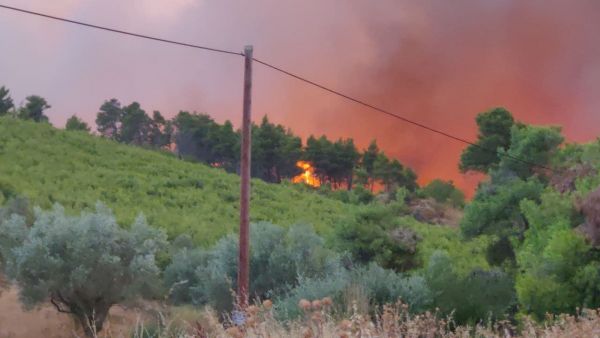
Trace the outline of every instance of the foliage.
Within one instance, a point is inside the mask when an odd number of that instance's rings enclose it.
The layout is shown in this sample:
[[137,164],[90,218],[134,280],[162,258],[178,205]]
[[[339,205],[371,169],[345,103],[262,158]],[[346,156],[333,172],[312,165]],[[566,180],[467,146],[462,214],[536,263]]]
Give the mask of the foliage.
[[465,276],[471,271],[477,268],[488,269],[488,263],[486,260],[486,251],[490,243],[490,238],[486,236],[479,236],[473,239],[465,240],[457,229],[451,228],[447,226],[433,226],[429,224],[419,222],[411,217],[406,216],[399,218],[398,223],[414,231],[421,239],[417,244],[416,253],[416,261],[419,267],[424,267],[428,265],[431,258],[436,251],[444,251],[453,262],[454,271],[461,276]]
[[585,217],[585,223],[581,224],[581,229],[592,246],[600,249],[600,185],[597,189],[589,193],[585,199],[581,203],[581,211]]
[[455,187],[453,181],[444,181],[439,179],[435,179],[422,188],[420,192],[423,197],[427,197],[432,198],[438,202],[443,203],[448,203],[455,207],[460,207],[464,206],[465,201],[465,197],[463,192]]
[[104,102],[100,108],[96,118],[97,129],[101,136],[124,143],[161,149],[170,147],[173,130],[171,123],[165,120],[159,111],[154,111],[152,117],[148,116],[137,101],[123,107],[118,100],[113,98]]
[[[189,234],[197,244],[209,244],[236,229],[239,215],[238,207],[239,177],[202,165],[179,160],[171,154],[123,145],[101,138],[58,130],[46,124],[39,124],[0,117],[0,204],[20,194],[43,208],[49,208],[55,203],[61,203],[69,213],[92,208],[99,199],[113,210],[120,224],[131,224],[140,212],[144,212],[150,224],[158,225],[167,230],[171,238],[183,233]],[[286,226],[299,222],[313,225],[318,232],[324,235],[331,232],[334,224],[346,217],[351,206],[306,189],[265,183],[259,180],[252,180],[252,221],[270,221]]]
[[335,244],[340,250],[349,252],[357,263],[377,262],[381,267],[403,271],[416,267],[415,257],[417,244],[420,239],[415,232],[408,228],[399,226],[392,209],[384,205],[374,204],[358,207],[352,219],[348,219],[337,226],[335,232]]
[[20,297],[25,305],[32,307],[49,299],[59,311],[71,314],[82,326],[87,335],[91,337],[101,330],[109,310],[113,305],[143,295],[150,295],[156,292],[157,279],[159,270],[155,263],[155,255],[166,243],[166,236],[162,231],[150,228],[143,217],[139,217],[128,232],[119,227],[114,217],[105,207],[99,204],[94,213],[85,213],[78,217],[66,216],[63,208],[57,205],[51,211],[45,212],[36,209],[36,219],[31,229],[27,227],[23,218],[19,216],[15,216],[0,225],[0,246],[3,258],[7,261],[6,268],[9,278],[16,280],[20,287]]
[[[364,157],[357,149],[352,139],[340,139],[332,142],[323,136],[318,139],[310,136],[304,148],[301,139],[285,126],[272,124],[265,115],[259,125],[252,124],[252,176],[274,184],[290,179],[301,173],[298,162],[301,158],[311,163],[322,183],[327,183],[336,189],[345,186],[349,191],[354,187],[355,171],[360,174],[359,162],[363,157],[368,168],[365,172],[372,177],[357,177],[360,185],[370,185],[371,191],[376,180],[381,182],[388,192],[398,187],[405,187],[412,191],[416,188],[416,174],[409,168],[405,168],[398,160],[390,160],[375,148],[375,158],[371,162],[369,153]],[[235,129],[229,120],[220,125],[208,115],[181,111],[172,119],[168,120],[157,110],[150,117],[137,101],[124,106],[115,97],[103,102],[96,116],[96,128],[100,136],[123,143],[158,149],[171,150],[174,142],[178,157],[197,161],[232,172],[237,172],[239,167],[240,131]],[[27,104],[18,110],[17,116],[23,119],[29,119],[39,122],[48,122],[48,117],[44,113],[50,106],[43,97],[34,95],[27,97]],[[9,92],[5,87],[0,87],[0,116],[6,115],[13,105]],[[66,129],[90,131],[88,125],[74,116],[67,121]]]
[[543,189],[543,184],[537,179],[533,178],[528,180],[524,180],[519,178],[512,178],[500,184],[489,182],[485,183],[478,191],[474,199],[470,204],[466,206],[464,217],[461,223],[461,229],[463,234],[470,238],[483,234],[496,235],[500,237],[518,234],[523,232],[525,227],[519,205],[520,201],[524,199],[529,199],[534,201],[538,201]]
[[228,171],[232,172],[236,170],[239,159],[239,136],[234,130],[230,122],[226,121],[222,126],[215,122],[211,117],[206,114],[200,114],[181,111],[173,120],[173,124],[175,128],[174,140],[178,154],[183,157],[189,157],[201,162],[208,164],[216,164]]
[[353,139],[340,139],[334,142],[330,141],[324,136],[317,138],[311,135],[306,142],[306,147],[302,158],[313,164],[316,169],[315,173],[319,178],[321,182],[328,182],[334,189],[345,185],[348,189],[352,188],[355,167],[358,163],[360,155],[354,144]]
[[464,217],[461,222],[461,231],[468,239],[484,234],[494,236],[495,240],[490,246],[487,254],[489,262],[498,265],[505,262],[514,263],[515,254],[512,241],[521,239],[526,228],[526,221],[522,214],[519,204],[522,200],[527,199],[538,202],[544,186],[537,178],[531,178],[527,180],[513,177],[505,179],[500,179],[498,174],[494,174],[491,181],[483,184],[478,191],[474,199],[465,209]]
[[98,113],[96,119],[97,129],[101,136],[105,137],[110,139],[117,140],[119,136],[120,122],[123,111],[122,113],[121,103],[117,99],[113,98],[104,102],[101,106]]
[[[262,222],[251,225],[250,242],[250,274],[251,295],[260,299],[273,297],[281,294],[296,285],[301,277],[309,278],[323,276],[340,265],[337,255],[325,248],[323,239],[317,235],[310,226],[297,224],[287,229],[268,223]],[[192,250],[185,248],[175,255],[171,264],[165,271],[165,280],[168,287],[173,288],[171,299],[177,303],[192,303],[198,305],[209,304],[220,311],[229,310],[234,302],[230,290],[235,290],[238,260],[238,236],[230,235],[220,240],[209,250],[196,249]]]
[[0,86],[0,117],[8,114],[10,110],[14,108],[14,105],[13,100],[10,96],[10,92],[6,87],[2,86],[1,88]]
[[529,224],[529,228],[525,233],[525,238],[518,251],[517,258],[520,269],[516,285],[520,303],[524,312],[533,314],[539,319],[543,319],[546,312],[566,312],[573,313],[577,307],[595,307],[600,306],[600,266],[597,255],[581,235],[573,230],[573,225],[577,223],[577,215],[569,199],[548,189],[542,196],[542,201],[540,205],[528,200],[522,202],[521,207]]
[[371,188],[373,186],[375,177],[374,172],[375,166],[375,162],[378,157],[380,153],[380,150],[376,142],[376,140],[372,140],[367,149],[364,150],[361,161],[361,167],[365,170],[366,176],[370,178],[368,182],[367,182]]
[[445,251],[437,251],[431,257],[425,272],[426,281],[433,294],[434,304],[444,314],[452,314],[457,323],[461,324],[468,323],[475,323],[488,320],[490,318],[494,319],[501,318],[515,301],[513,282],[511,278],[499,269],[485,270],[478,268],[474,269],[466,276],[461,277],[454,269],[452,261]]
[[298,306],[300,299],[320,299],[326,297],[332,298],[338,312],[345,313],[352,313],[353,303],[366,300],[371,304],[365,304],[373,310],[378,310],[383,304],[396,302],[400,299],[409,305],[414,312],[421,312],[429,308],[432,303],[432,294],[425,281],[421,276],[407,276],[382,268],[374,263],[349,269],[340,268],[330,271],[326,276],[309,278],[301,278],[297,286],[281,297],[275,299],[275,308],[276,316],[281,319],[291,319],[299,317],[303,312]]
[[[503,156],[498,167],[502,170],[511,171],[521,178],[525,179],[537,172],[544,172],[539,166],[547,166],[550,162],[551,158],[558,150],[558,146],[562,143],[564,139],[558,127],[547,127],[529,126],[513,126],[511,130],[511,143],[510,148],[498,151]],[[521,160],[514,160],[516,158]]]
[[26,102],[24,106],[19,109],[18,117],[22,119],[28,120],[32,120],[36,122],[48,122],[48,117],[44,113],[45,110],[51,108],[51,107],[44,98],[36,95],[33,95],[26,97]]
[[65,129],[71,131],[80,131],[89,132],[90,128],[86,122],[85,122],[75,115],[72,115],[66,122]]
[[382,185],[387,193],[392,193],[399,188],[404,188],[410,191],[414,191],[418,186],[416,182],[417,176],[410,168],[404,166],[396,159],[391,160],[386,156],[384,152],[380,151],[374,139],[362,153],[359,165],[355,168],[354,175],[356,179],[356,184],[364,186],[373,191],[376,184]]
[[207,266],[209,256],[207,250],[183,247],[172,256],[171,262],[166,268],[164,272],[164,283],[169,289],[169,299],[175,304],[190,304],[203,305],[195,303],[199,300],[193,298],[192,289],[201,283],[200,277],[196,273],[196,267]]
[[149,140],[149,136],[150,118],[142,108],[138,102],[134,102],[129,105],[123,107],[120,118],[121,128],[120,126],[118,141],[129,144],[142,145],[147,144]]
[[316,191],[325,196],[342,201],[343,202],[357,205],[358,204],[368,204],[374,201],[375,197],[375,194],[366,188],[360,185],[356,186],[352,190],[338,189],[331,189],[331,186],[328,184],[322,184]]
[[7,200],[3,207],[0,207],[0,222],[7,220],[13,216],[16,215],[23,217],[27,225],[31,225],[33,222],[33,211],[27,199],[16,196],[18,197],[13,197]]
[[500,157],[496,151],[509,148],[511,141],[511,128],[514,124],[514,120],[510,112],[503,108],[496,108],[487,112],[481,113],[477,116],[476,120],[479,130],[478,141],[473,145],[468,146],[462,153],[459,165],[460,171],[465,172],[471,170],[486,173],[491,169],[495,168],[500,161]]
[[276,125],[270,122],[266,116],[264,116],[260,125],[254,125],[252,129],[252,168],[253,176],[260,178],[268,182],[278,183],[285,178],[290,178],[299,174],[299,170],[296,165],[302,154],[302,143],[300,137],[294,135],[291,130],[285,128],[281,125]]

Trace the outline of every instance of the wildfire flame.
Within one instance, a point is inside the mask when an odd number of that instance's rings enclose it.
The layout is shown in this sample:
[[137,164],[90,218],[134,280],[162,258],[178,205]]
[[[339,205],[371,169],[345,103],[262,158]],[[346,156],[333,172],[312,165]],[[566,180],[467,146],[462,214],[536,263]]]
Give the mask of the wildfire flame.
[[298,161],[296,164],[297,167],[303,170],[303,173],[300,174],[291,179],[293,183],[304,183],[310,186],[315,187],[319,187],[321,184],[319,179],[314,173],[314,169],[310,163],[305,161]]

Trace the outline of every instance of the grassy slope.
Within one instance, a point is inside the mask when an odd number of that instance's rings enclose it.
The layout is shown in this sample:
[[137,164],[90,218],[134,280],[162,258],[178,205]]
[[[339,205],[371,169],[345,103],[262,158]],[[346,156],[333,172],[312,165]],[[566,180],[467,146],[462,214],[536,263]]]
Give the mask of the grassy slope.
[[[171,236],[183,233],[191,234],[198,243],[207,244],[236,229],[238,221],[238,177],[203,165],[181,161],[170,154],[128,146],[78,132],[68,132],[45,125],[4,118],[0,118],[0,205],[8,196],[16,194],[25,196],[36,205],[46,208],[57,202],[72,212],[92,208],[97,201],[101,201],[113,209],[120,223],[129,225],[139,212],[144,212],[150,224],[165,228]],[[285,226],[299,222],[311,223],[322,234],[328,234],[333,225],[348,213],[351,206],[299,188],[265,183],[258,180],[253,180],[251,220],[255,221],[264,220]]]

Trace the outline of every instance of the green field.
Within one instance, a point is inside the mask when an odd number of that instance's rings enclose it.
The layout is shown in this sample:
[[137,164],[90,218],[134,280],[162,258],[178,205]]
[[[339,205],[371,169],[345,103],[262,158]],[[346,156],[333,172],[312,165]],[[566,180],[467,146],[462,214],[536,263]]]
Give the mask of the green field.
[[[25,196],[33,204],[45,209],[56,203],[62,204],[66,210],[75,213],[93,208],[97,201],[105,203],[113,210],[122,225],[130,224],[139,213],[143,213],[152,225],[166,229],[171,237],[184,233],[190,234],[198,244],[208,244],[237,228],[239,177],[201,164],[182,161],[171,153],[154,151],[125,145],[83,133],[60,130],[48,125],[0,117],[0,204],[12,196]],[[252,180],[251,221],[268,221],[284,226],[296,223],[311,223],[319,233],[325,235],[348,214],[352,206],[323,196],[304,188],[283,184],[269,184],[259,180]]]

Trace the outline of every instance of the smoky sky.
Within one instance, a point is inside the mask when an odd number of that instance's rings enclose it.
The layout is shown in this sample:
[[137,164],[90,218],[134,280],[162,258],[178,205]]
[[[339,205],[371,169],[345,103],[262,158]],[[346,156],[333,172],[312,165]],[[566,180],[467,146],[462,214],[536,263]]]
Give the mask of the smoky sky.
[[[468,139],[476,139],[475,114],[499,106],[507,107],[521,122],[562,126],[569,142],[589,141],[600,135],[600,95],[600,2],[539,0],[369,1],[316,0],[312,1],[104,0],[4,0],[6,4],[146,34],[237,51],[252,43],[255,56],[411,119]],[[171,46],[129,38],[0,10],[0,83],[10,88],[17,103],[30,93],[45,96],[52,106],[48,113],[53,124],[60,126],[74,113],[92,123],[102,100],[115,97],[126,103],[138,100],[146,111],[159,110],[169,117],[181,110],[207,112],[220,121],[231,119],[237,126],[240,119],[243,70],[243,58]],[[353,137],[361,148],[376,138],[382,149],[415,169],[422,183],[436,177],[450,179],[470,193],[481,176],[459,174],[456,164],[464,145],[356,105],[255,64],[253,113],[256,121],[266,114],[274,121],[286,125],[302,136],[325,134],[331,138]]]

